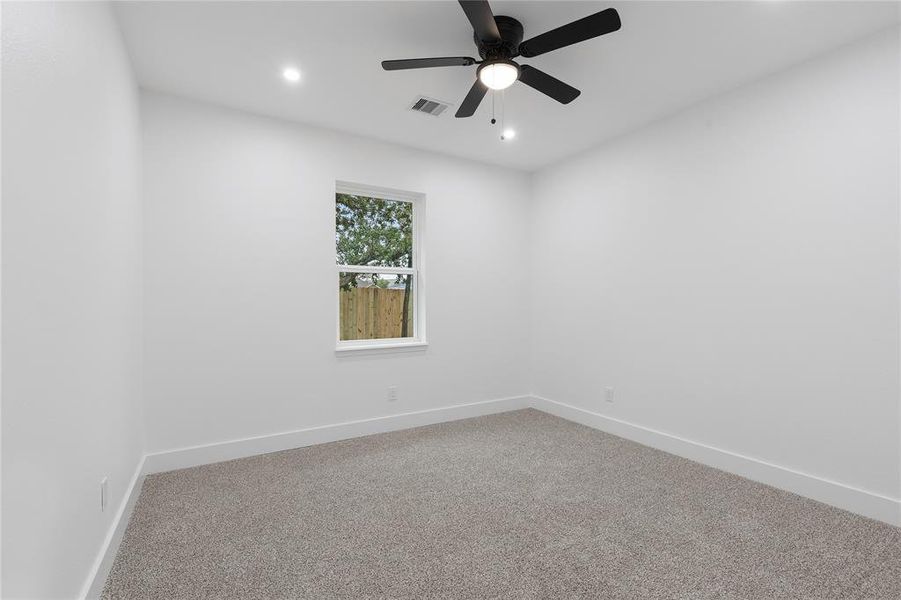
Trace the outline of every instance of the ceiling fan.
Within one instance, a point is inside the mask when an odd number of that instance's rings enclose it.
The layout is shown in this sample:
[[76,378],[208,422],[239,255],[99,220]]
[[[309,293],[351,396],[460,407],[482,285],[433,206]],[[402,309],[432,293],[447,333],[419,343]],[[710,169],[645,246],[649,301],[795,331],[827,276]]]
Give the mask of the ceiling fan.
[[512,59],[519,57],[531,58],[602,35],[620,30],[621,22],[616,9],[609,8],[523,41],[523,26],[518,20],[507,16],[494,16],[487,0],[458,0],[474,31],[474,40],[482,60],[477,60],[471,57],[439,57],[381,61],[383,69],[390,71],[421,68],[478,65],[477,78],[455,114],[458,118],[472,116],[489,89],[498,90],[506,89],[518,80],[566,105],[581,94],[579,90],[531,66],[519,64]]

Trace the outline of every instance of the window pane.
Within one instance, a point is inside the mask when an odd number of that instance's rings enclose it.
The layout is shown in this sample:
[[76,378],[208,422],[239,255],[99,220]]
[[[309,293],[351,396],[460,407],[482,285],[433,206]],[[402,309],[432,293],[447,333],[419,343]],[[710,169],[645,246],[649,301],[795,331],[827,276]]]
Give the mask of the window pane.
[[339,306],[340,340],[355,340],[414,337],[413,306],[413,276],[404,274],[397,275],[341,272],[339,276],[340,301]]
[[387,200],[347,194],[337,193],[336,198],[336,238],[337,264],[343,265],[402,267],[412,267],[412,252],[413,246],[412,235],[413,205],[409,202]]

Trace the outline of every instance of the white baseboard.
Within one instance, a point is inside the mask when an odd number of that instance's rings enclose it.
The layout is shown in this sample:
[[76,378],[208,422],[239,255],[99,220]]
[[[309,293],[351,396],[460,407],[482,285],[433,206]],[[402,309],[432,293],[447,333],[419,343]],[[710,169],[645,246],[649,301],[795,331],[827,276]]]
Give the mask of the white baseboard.
[[88,599],[92,600],[100,597],[117,552],[141,489],[145,459],[146,457],[142,456],[132,477],[120,505],[82,589],[79,599],[83,600]]
[[531,405],[535,409],[621,437],[725,471],[871,518],[901,527],[901,500],[896,499],[729,451],[710,446],[670,434],[559,402],[533,395]]
[[149,474],[196,466],[284,450],[421,426],[526,408],[530,406],[530,395],[505,398],[354,421],[216,443],[182,448],[145,455],[144,473]]

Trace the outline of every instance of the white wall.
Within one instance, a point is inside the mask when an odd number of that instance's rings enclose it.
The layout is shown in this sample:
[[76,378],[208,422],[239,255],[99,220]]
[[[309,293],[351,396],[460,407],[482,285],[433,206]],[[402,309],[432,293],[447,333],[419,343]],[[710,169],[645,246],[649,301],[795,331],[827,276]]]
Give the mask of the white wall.
[[[533,390],[540,396],[892,498],[899,498],[899,40],[896,31],[885,33],[710,101],[536,175],[532,218]],[[615,403],[603,402],[606,386],[615,386]]]
[[[148,451],[153,452],[379,416],[528,394],[527,213],[530,183],[523,174],[147,92],[141,96],[144,128],[145,380]],[[427,197],[426,248],[429,347],[425,352],[359,357],[335,356],[336,286],[334,227],[334,189],[336,179],[425,193]],[[387,386],[397,385],[400,399],[388,403]]]
[[[3,598],[71,598],[80,594],[142,454],[140,414],[140,127],[136,86],[116,27],[107,4],[95,3],[2,3],[2,148],[2,277],[2,368]],[[101,514],[99,483],[108,475],[111,495],[108,509]]]

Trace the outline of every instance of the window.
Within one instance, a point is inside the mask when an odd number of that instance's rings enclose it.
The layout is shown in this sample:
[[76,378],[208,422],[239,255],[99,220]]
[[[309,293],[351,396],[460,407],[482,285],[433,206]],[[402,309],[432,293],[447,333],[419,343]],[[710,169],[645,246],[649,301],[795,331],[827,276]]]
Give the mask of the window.
[[417,347],[425,345],[424,292],[421,257],[424,196],[418,194],[339,182],[336,186],[336,240],[338,308],[337,350],[363,350],[381,348]]

